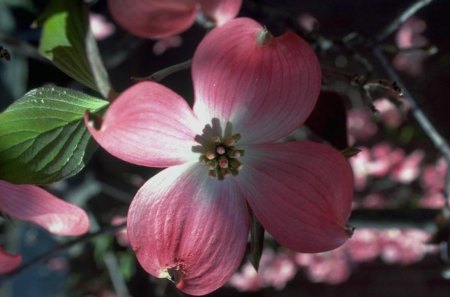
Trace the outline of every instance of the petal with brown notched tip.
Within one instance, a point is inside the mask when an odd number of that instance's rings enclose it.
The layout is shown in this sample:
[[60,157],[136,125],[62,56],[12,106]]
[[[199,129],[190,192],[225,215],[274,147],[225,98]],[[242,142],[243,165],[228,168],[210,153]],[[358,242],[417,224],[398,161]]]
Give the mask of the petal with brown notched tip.
[[174,92],[159,84],[152,82],[141,82],[125,90],[111,105],[107,111],[100,128],[90,123],[88,114],[85,118],[86,125],[94,138],[103,148],[116,157],[128,162],[139,165],[153,167],[165,167],[175,165],[194,160],[198,160],[199,155],[192,152],[192,146],[198,146],[194,139],[196,134],[200,135],[203,128],[193,114],[191,109],[184,99]]
[[304,141],[257,145],[249,145],[244,148],[246,153],[242,160],[243,167],[240,172],[237,180],[252,210],[265,229],[282,245],[299,252],[308,252],[312,253],[321,252],[333,249],[344,243],[351,234],[346,226],[351,210],[353,191],[353,181],[351,168],[347,160],[339,152],[324,144]]
[[137,193],[129,209],[127,224],[129,241],[140,263],[146,271],[155,276],[171,278],[180,290],[190,295],[203,295],[213,291],[223,285],[237,269],[243,257],[247,242],[249,227],[249,216],[246,202],[237,188],[233,178],[226,178],[223,182],[208,176],[207,168],[196,163],[191,163],[167,168],[149,180]]
[[[318,98],[321,82],[321,71],[317,58],[307,42],[291,32],[275,38],[261,32],[265,32],[261,25],[248,18],[238,18],[212,30],[201,42],[193,57],[192,72],[195,95],[194,112],[201,121],[206,124],[213,118],[221,119],[223,128],[228,121],[232,123],[234,133],[240,133],[242,137],[239,143],[268,143],[286,136],[301,125],[311,112]],[[262,42],[260,33],[267,37],[266,43]]]

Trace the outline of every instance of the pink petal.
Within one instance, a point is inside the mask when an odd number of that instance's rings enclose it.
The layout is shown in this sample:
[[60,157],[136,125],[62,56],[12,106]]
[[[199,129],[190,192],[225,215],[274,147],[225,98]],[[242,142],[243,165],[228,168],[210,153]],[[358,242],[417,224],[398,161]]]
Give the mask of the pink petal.
[[230,21],[226,24],[211,31],[200,44],[193,58],[192,72],[196,98],[194,109],[195,114],[205,123],[210,122],[212,118],[217,118],[223,121],[222,128],[227,120],[233,124],[233,133],[240,133],[242,137],[241,143],[257,143],[274,141],[290,133],[303,123],[312,110],[317,100],[320,88],[321,78],[320,66],[314,53],[306,42],[292,32],[273,39],[263,46],[258,44],[257,36],[263,31],[263,27],[251,19],[239,18]]
[[236,17],[240,9],[242,4],[242,0],[201,0],[197,1],[201,4],[201,8],[204,14],[211,18],[215,23],[216,25],[220,26],[224,24],[230,20]]
[[245,148],[245,155],[242,159],[243,166],[237,178],[239,182],[241,189],[245,194],[252,210],[265,228],[280,244],[299,252],[321,252],[333,249],[345,242],[350,237],[345,227],[351,210],[353,185],[351,168],[346,159],[337,151],[326,145],[305,141],[259,145],[250,145]]
[[4,274],[10,272],[14,270],[20,265],[21,261],[21,256],[19,255],[10,255],[4,251],[3,247],[1,245],[0,248],[0,274]]
[[165,167],[198,159],[199,155],[192,152],[192,146],[199,146],[194,140],[195,135],[200,134],[202,129],[185,100],[175,93],[162,85],[152,82],[142,82],[131,87],[122,93],[112,104],[105,115],[100,131],[93,127],[87,116],[85,120],[89,130],[97,142],[110,153],[118,158],[134,164],[153,167]]
[[221,181],[208,176],[206,167],[195,164],[185,164],[166,169],[150,179],[138,192],[130,207],[128,217],[128,234],[130,243],[135,252],[140,263],[146,271],[157,277],[168,277],[168,273],[172,273],[172,278],[178,288],[188,294],[195,295],[201,295],[209,293],[223,285],[237,269],[243,257],[247,242],[249,227],[249,217],[246,203],[236,186],[235,179],[230,178]]
[[36,186],[30,185],[16,185],[0,180],[0,211],[19,219],[31,222],[40,226],[55,234],[62,235],[77,236],[86,233],[89,228],[89,221],[87,215],[82,209],[77,206],[64,201]]
[[115,20],[124,28],[135,35],[146,38],[161,38],[180,33],[188,29],[195,21],[197,12],[196,1],[182,0],[166,0],[162,1],[158,0],[109,0],[108,3],[110,12]]

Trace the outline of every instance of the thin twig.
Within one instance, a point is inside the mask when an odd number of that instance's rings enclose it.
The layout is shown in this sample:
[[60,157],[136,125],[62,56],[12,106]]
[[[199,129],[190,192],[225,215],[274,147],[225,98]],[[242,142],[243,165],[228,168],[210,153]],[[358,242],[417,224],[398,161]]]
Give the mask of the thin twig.
[[[125,297],[129,297],[130,295],[125,281],[123,277],[120,272],[119,267],[118,261],[116,256],[110,249],[104,253],[102,258],[107,270],[115,292],[118,296]],[[99,227],[98,223],[94,215],[90,214],[91,227],[93,231],[98,231]]]
[[16,52],[21,54],[27,57],[32,58],[45,63],[50,64],[51,64],[50,60],[49,60],[42,56],[36,47],[28,43],[13,36],[0,31],[0,41],[2,44],[6,44],[10,48],[13,53]]
[[378,43],[384,41],[387,37],[398,29],[404,22],[418,11],[424,7],[430,4],[433,0],[416,0],[408,7],[404,10],[390,23],[382,30],[375,36],[375,41]]
[[[399,86],[403,89],[404,95],[405,100],[407,101],[411,108],[413,116],[431,140],[435,146],[444,157],[447,163],[447,167],[450,169],[450,147],[444,138],[440,134],[436,129],[428,118],[422,111],[417,104],[414,98],[411,94],[405,87],[399,76],[398,76],[396,72],[391,66],[389,62],[381,50],[377,45],[373,50],[375,56],[381,64],[384,69],[388,75],[392,80],[396,81]],[[450,191],[450,170],[447,171],[445,182],[444,193],[446,201],[448,207],[448,199]]]
[[118,225],[111,225],[103,228],[99,230],[74,239],[61,244],[51,249],[23,264],[13,271],[9,272],[8,274],[2,275],[0,282],[4,281],[17,275],[23,271],[35,265],[54,257],[60,253],[65,251],[75,245],[85,243],[94,238],[101,235],[110,234],[118,231],[126,226],[126,223]]
[[187,61],[177,64],[168,67],[158,71],[148,76],[142,77],[132,77],[131,79],[135,80],[136,81],[154,81],[158,82],[162,80],[168,76],[174,73],[190,68],[192,63],[192,60],[187,60]]

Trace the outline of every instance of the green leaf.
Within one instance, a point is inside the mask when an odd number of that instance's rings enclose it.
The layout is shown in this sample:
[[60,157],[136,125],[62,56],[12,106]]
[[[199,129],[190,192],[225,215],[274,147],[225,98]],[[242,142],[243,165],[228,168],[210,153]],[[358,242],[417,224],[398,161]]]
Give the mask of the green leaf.
[[84,124],[83,118],[86,111],[96,112],[105,108],[109,102],[86,95],[80,92],[58,87],[42,87],[29,92],[15,102],[0,115],[0,179],[15,183],[38,184],[50,183],[76,174],[84,167],[96,147]]
[[125,281],[127,281],[131,279],[131,278],[134,274],[136,269],[136,265],[135,258],[131,253],[127,252],[120,252],[122,253],[118,253],[118,257],[120,272]]
[[99,263],[103,262],[104,258],[105,255],[111,250],[114,240],[113,236],[109,235],[105,235],[103,236],[98,236],[92,239],[92,242],[94,246],[94,255],[95,261]]
[[248,256],[249,260],[255,269],[257,272],[258,270],[261,257],[264,246],[264,236],[265,230],[263,226],[259,222],[253,213],[252,218],[250,233],[250,252]]
[[75,0],[52,0],[43,15],[37,21],[39,25],[43,27],[39,50],[43,55],[49,59],[61,70],[71,77],[83,84],[93,89],[99,91],[106,99],[111,92],[111,88],[107,73],[101,60],[95,39],[89,29],[89,21],[87,8],[83,1]]

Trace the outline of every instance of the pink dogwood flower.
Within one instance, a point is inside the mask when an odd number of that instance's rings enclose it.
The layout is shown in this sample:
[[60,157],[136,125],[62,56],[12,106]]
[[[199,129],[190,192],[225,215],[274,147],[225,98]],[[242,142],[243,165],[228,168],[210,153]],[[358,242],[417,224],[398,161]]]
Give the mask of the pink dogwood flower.
[[[426,22],[416,17],[411,17],[399,29],[396,36],[396,42],[399,49],[403,50],[423,47],[428,45],[428,41],[426,37],[421,34],[426,30]],[[408,51],[400,52],[394,57],[393,64],[396,69],[406,72],[412,76],[417,76],[423,72],[423,63],[431,54],[422,49],[417,49],[409,52]]]
[[205,18],[210,21],[219,26],[236,17],[242,4],[242,0],[138,0],[109,0],[108,3],[110,12],[115,20],[124,28],[131,33],[138,36],[146,38],[162,38],[181,33],[185,31],[194,24],[198,14],[202,13]]
[[[37,224],[52,233],[57,235],[76,236],[86,233],[89,228],[89,221],[86,213],[78,207],[62,200],[49,193],[37,186],[31,185],[18,185],[0,180],[0,211],[12,217]],[[20,263],[20,255],[13,256],[7,255],[0,247],[0,273],[5,273],[15,269]]]
[[87,127],[99,144],[116,157],[142,166],[167,167],[142,186],[134,198],[129,210],[127,224],[129,241],[144,269],[152,275],[171,279],[181,291],[193,295],[206,294],[222,286],[236,270],[241,262],[247,245],[250,221],[249,207],[267,231],[281,244],[295,251],[316,252],[334,249],[346,241],[351,233],[346,225],[350,213],[353,188],[351,167],[342,154],[327,145],[306,141],[278,142],[302,124],[311,112],[317,100],[321,83],[320,66],[314,53],[306,42],[292,32],[275,38],[252,19],[239,18],[213,30],[202,40],[193,57],[192,72],[196,100],[193,109],[177,94],[156,82],[141,82],[124,91],[111,105],[102,121],[101,127],[95,127],[86,114]]
[[14,270],[20,265],[21,261],[21,256],[19,255],[11,255],[4,251],[3,247],[1,245],[0,248],[0,274],[8,273],[9,272]]

